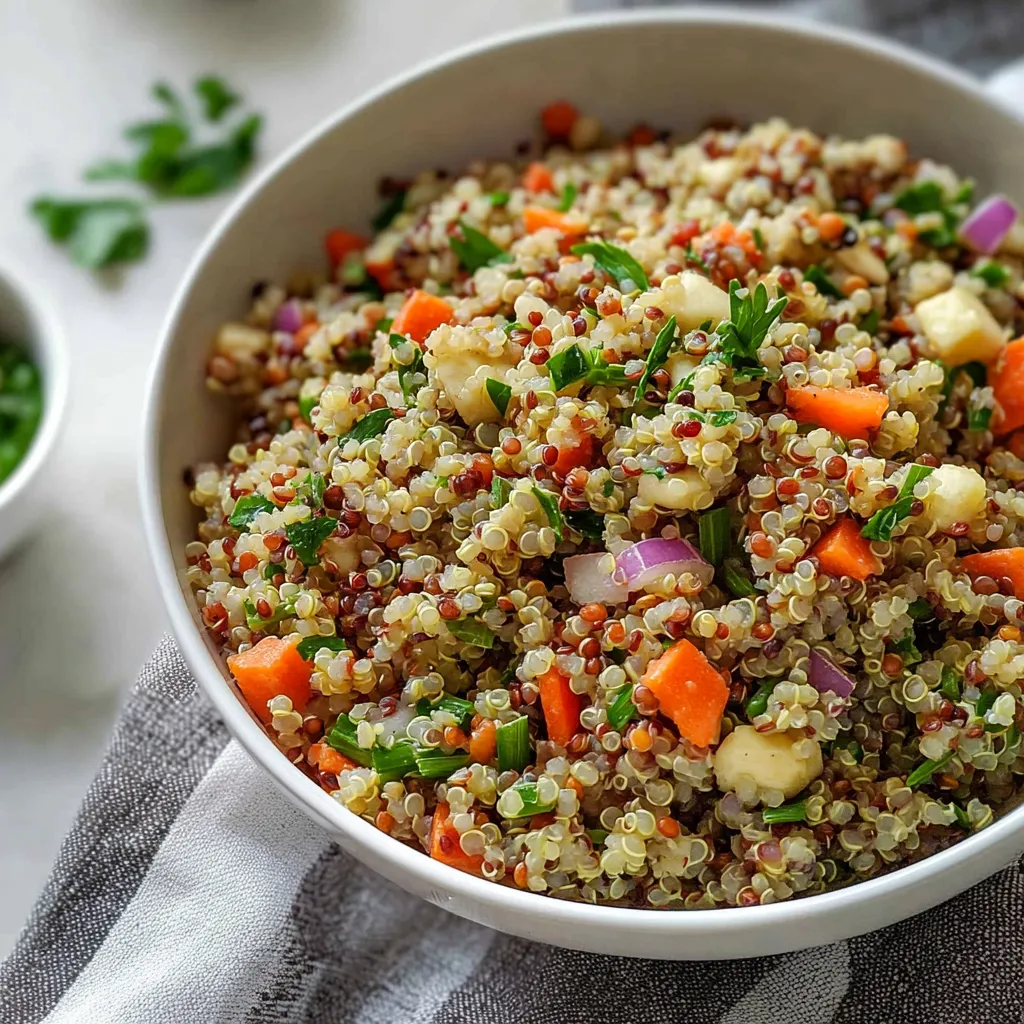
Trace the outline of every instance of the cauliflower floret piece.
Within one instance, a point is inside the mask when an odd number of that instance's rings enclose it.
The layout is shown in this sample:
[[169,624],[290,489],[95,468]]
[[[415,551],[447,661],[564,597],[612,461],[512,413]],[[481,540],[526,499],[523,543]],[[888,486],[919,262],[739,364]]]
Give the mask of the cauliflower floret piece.
[[521,347],[513,344],[503,337],[500,331],[486,332],[469,327],[444,325],[433,331],[428,340],[425,362],[443,391],[467,425],[474,426],[484,422],[498,422],[502,418],[486,390],[486,380],[491,378],[504,382],[508,370],[516,366],[521,354]]
[[730,316],[729,295],[700,274],[692,271],[685,271],[679,275],[671,275],[663,281],[658,304],[668,317],[674,314],[682,334],[695,329],[710,319],[713,328]]
[[711,503],[711,488],[696,468],[686,468],[680,473],[662,478],[650,473],[645,473],[640,477],[638,487],[638,499],[647,505],[679,510],[695,510],[708,507]]
[[714,769],[718,787],[724,791],[756,791],[758,801],[766,791],[781,792],[786,800],[793,797],[820,775],[823,769],[823,761],[819,745],[798,730],[760,734],[752,725],[742,725],[735,728],[723,741],[714,755]]
[[914,309],[923,331],[939,357],[953,367],[973,360],[991,364],[998,356],[1006,344],[1003,330],[987,308],[972,292],[960,287],[953,288],[922,301]]
[[956,522],[970,523],[984,512],[986,501],[986,486],[983,477],[976,471],[967,467],[946,463],[936,469],[930,479],[931,489],[925,504],[932,521],[939,530],[946,530]]

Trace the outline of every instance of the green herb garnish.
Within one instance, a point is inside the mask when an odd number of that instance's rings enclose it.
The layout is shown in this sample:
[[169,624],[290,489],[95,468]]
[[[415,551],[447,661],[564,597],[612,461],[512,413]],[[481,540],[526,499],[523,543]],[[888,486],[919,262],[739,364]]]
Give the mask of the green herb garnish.
[[590,509],[564,513],[564,518],[570,527],[580,533],[587,539],[597,542],[603,540],[604,528],[604,516]]
[[993,412],[992,407],[983,407],[985,408],[970,409],[968,412],[967,427],[970,430],[988,430]]
[[483,648],[489,649],[493,648],[496,638],[492,630],[476,618],[462,618],[445,622],[446,626],[452,635],[466,643]]
[[530,746],[529,719],[525,716],[521,716],[509,722],[497,724],[496,736],[498,771],[502,772],[510,770],[520,772],[530,763],[532,755]]
[[692,240],[687,245],[685,252],[685,259],[688,264],[692,264],[706,273],[710,271],[708,264],[697,254],[693,247]]
[[220,121],[226,112],[235,106],[241,101],[241,97],[236,93],[218,76],[209,75],[200,78],[195,83],[194,88],[197,95],[203,104],[203,113],[206,120],[215,123]]
[[908,609],[908,613],[914,621],[926,621],[935,618],[934,610],[928,601],[922,598],[918,598],[911,603]]
[[956,751],[950,750],[939,758],[926,760],[911,772],[906,781],[908,787],[913,788],[929,781],[933,774],[938,771],[950,762]]
[[471,759],[469,754],[464,753],[447,755],[438,750],[417,752],[415,759],[416,773],[425,778],[446,779],[456,771],[468,765]]
[[558,211],[563,212],[567,212],[572,206],[578,194],[577,186],[573,182],[568,182],[562,189],[560,201],[557,207]]
[[644,291],[650,288],[649,280],[643,268],[628,251],[603,240],[598,240],[574,245],[571,249],[572,253],[579,256],[588,255],[592,256],[596,265],[603,271],[616,280],[620,288],[627,292],[639,288]]
[[296,646],[297,653],[305,660],[312,661],[320,650],[325,649],[334,652],[348,650],[347,642],[342,638],[335,636],[312,636],[303,638]]
[[719,339],[718,349],[714,356],[735,368],[746,368],[763,372],[757,353],[770,328],[785,308],[788,300],[783,297],[770,303],[767,288],[760,282],[751,294],[748,290],[742,297],[738,279],[730,281],[730,319],[719,324],[717,331]]
[[778,680],[772,679],[763,681],[747,702],[745,709],[748,718],[751,722],[756,717],[763,714],[767,711],[768,702]]
[[252,631],[264,631],[269,627],[278,623],[295,614],[295,608],[298,595],[290,598],[282,599],[273,610],[271,615],[265,618],[261,617],[254,602],[248,599],[243,601],[243,607],[245,611],[247,627]]
[[873,309],[864,316],[859,325],[860,329],[873,336],[877,333],[880,323],[880,315],[878,309]]
[[510,788],[521,798],[522,806],[514,818],[523,818],[549,812],[555,808],[555,802],[543,803],[539,801],[537,783],[519,781]]
[[900,656],[904,666],[906,667],[916,664],[922,660],[922,656],[916,645],[916,638],[914,630],[910,629],[900,640],[893,644],[893,650]]
[[229,525],[240,530],[249,530],[257,515],[262,512],[273,512],[276,507],[269,499],[258,493],[241,496],[236,502],[233,510],[228,519]]
[[491,491],[492,501],[492,507],[496,510],[503,507],[508,501],[512,491],[512,484],[505,478],[495,474],[492,480],[492,487]]
[[606,712],[608,723],[615,731],[620,732],[638,713],[636,706],[632,699],[633,685],[629,684],[619,690],[609,705]]
[[314,396],[309,395],[300,397],[298,401],[299,410],[301,418],[311,424],[312,422],[312,411],[319,403],[319,394]]
[[311,508],[318,509],[323,506],[323,497],[326,487],[326,479],[321,475],[309,471],[296,488],[296,499],[309,502]]
[[918,237],[922,242],[935,248],[943,248],[957,243],[957,228],[964,213],[961,205],[970,198],[962,199],[963,189],[950,201],[946,199],[943,189],[936,181],[923,181],[908,186],[894,198],[893,205],[914,217],[924,214],[934,213],[941,214],[942,226],[919,231]]
[[454,235],[449,238],[450,247],[466,270],[471,273],[483,267],[512,261],[513,257],[494,243],[488,236],[460,220],[459,223],[463,238]]
[[339,440],[343,441],[351,439],[363,441],[376,437],[383,433],[390,421],[395,418],[394,412],[388,407],[384,407],[372,411],[355,423]]
[[564,540],[563,520],[558,505],[558,500],[556,496],[533,485],[532,492],[544,511],[551,527],[555,534],[557,544]]
[[645,395],[647,385],[654,372],[666,362],[673,346],[678,339],[676,335],[677,322],[675,316],[671,316],[659,332],[647,356],[643,372],[637,383],[636,395],[639,400]]
[[372,226],[375,232],[380,232],[389,227],[394,220],[404,209],[407,190],[399,188],[387,197],[371,221]]
[[263,579],[271,581],[278,575],[284,575],[286,572],[286,566],[280,563],[268,563],[264,569],[262,575]]
[[351,760],[365,767],[369,767],[372,762],[372,755],[371,750],[360,746],[356,739],[357,727],[356,723],[351,720],[347,714],[340,714],[334,725],[325,735],[325,741],[333,748]]
[[1009,283],[1011,276],[1010,271],[1003,265],[995,261],[987,260],[971,269],[970,274],[984,281],[987,287],[995,289],[1004,287]]
[[610,833],[606,830],[598,828],[596,829],[587,829],[585,833],[590,839],[594,846],[599,846],[604,845]]
[[698,521],[699,535],[699,544],[701,555],[711,564],[717,566],[721,564],[731,547],[731,530],[729,509],[724,506],[701,514]]
[[556,392],[560,392],[580,379],[587,385],[624,386],[629,384],[623,367],[617,364],[608,364],[603,360],[598,352],[592,352],[576,344],[563,350],[547,361],[546,368]]
[[433,704],[425,698],[417,702],[416,708],[418,715],[430,715],[433,711],[442,710],[455,717],[460,728],[468,728],[475,711],[474,703],[465,699],[448,695],[443,695],[440,700]]
[[501,381],[491,378],[487,378],[485,382],[485,386],[488,396],[491,400],[499,414],[504,418],[511,398],[512,390],[510,386]]
[[787,823],[806,821],[806,806],[804,800],[793,803],[771,808],[764,808],[762,812],[762,819],[766,824]]
[[41,376],[38,369],[21,347],[14,344],[0,342],[0,482],[13,473],[32,445],[43,411],[43,392]]
[[501,207],[508,204],[510,197],[510,192],[502,190],[497,190],[488,194],[487,198],[493,207]]
[[804,280],[813,283],[820,294],[840,299],[844,297],[843,293],[835,284],[821,266],[813,264],[804,271]]
[[338,525],[338,520],[332,517],[324,516],[289,524],[285,529],[287,539],[304,565],[311,566],[318,563],[318,551],[325,540],[334,532]]
[[137,261],[144,256],[149,244],[149,228],[140,203],[128,199],[64,200],[48,197],[39,197],[31,204],[31,212],[42,224],[50,239],[59,244],[67,243],[69,256],[76,264],[92,269],[98,269],[118,263]]
[[901,487],[896,500],[893,504],[875,513],[862,528],[862,536],[871,540],[882,541],[890,541],[896,525],[911,514],[911,508],[914,500],[913,491],[917,484],[934,472],[934,468],[911,463],[906,477]]
[[711,413],[708,417],[708,422],[711,426],[720,427],[726,426],[732,423],[737,419],[738,415],[737,411],[733,410],[719,410]]
[[721,581],[734,597],[741,598],[752,596],[757,592],[748,576],[729,565],[724,565],[721,570]]
[[948,699],[954,702],[958,702],[961,698],[962,694],[961,689],[961,680],[959,675],[951,666],[944,666],[942,671],[940,687],[940,692]]
[[422,351],[403,335],[391,333],[389,337],[389,344],[393,352],[408,344],[414,351],[414,358],[409,364],[397,364],[399,384],[407,406],[414,405],[419,391],[426,383],[426,374]]

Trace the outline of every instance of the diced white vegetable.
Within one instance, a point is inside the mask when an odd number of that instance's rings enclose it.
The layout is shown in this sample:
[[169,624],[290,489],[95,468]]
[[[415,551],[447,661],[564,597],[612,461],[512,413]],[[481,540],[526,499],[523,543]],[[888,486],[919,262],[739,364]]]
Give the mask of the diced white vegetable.
[[775,790],[781,791],[786,799],[793,797],[821,774],[824,765],[818,743],[803,744],[809,748],[809,755],[801,756],[795,748],[807,738],[801,731],[759,733],[753,726],[741,725],[734,729],[724,740],[714,755],[714,769],[718,788],[724,791],[736,791],[739,787],[750,788],[750,782],[754,783],[758,791]]
[[728,294],[700,274],[692,271],[685,271],[679,275],[666,278],[662,286],[662,293],[659,299],[661,307],[667,316],[674,314],[682,334],[696,329],[710,319],[712,327],[716,327],[721,321],[728,318],[730,311]]
[[498,422],[501,418],[486,390],[486,381],[488,377],[504,381],[505,372],[514,364],[508,361],[497,361],[490,363],[481,363],[481,357],[474,353],[447,353],[437,361],[436,374],[442,387],[463,420],[471,427],[483,422]]
[[700,360],[681,351],[671,353],[665,364],[665,368],[669,374],[673,388],[699,365]]
[[947,291],[920,302],[914,310],[923,331],[939,357],[952,367],[972,361],[991,363],[999,356],[1005,345],[1004,332],[987,308],[974,294],[961,287],[953,287]]
[[864,277],[870,284],[879,285],[887,283],[890,277],[888,269],[883,260],[876,255],[866,244],[860,244],[838,250],[835,255],[836,260],[849,272]]
[[931,489],[926,502],[926,509],[936,527],[944,531],[957,522],[970,523],[984,511],[986,502],[986,486],[983,477],[972,468],[946,463],[936,469],[930,479]]
[[325,556],[335,563],[340,573],[345,574],[357,572],[362,567],[361,554],[361,539],[358,534],[347,538],[330,537],[324,542],[323,549]]
[[228,356],[240,362],[250,361],[262,352],[268,350],[271,344],[271,335],[266,331],[243,324],[228,322],[221,327],[216,337],[215,348],[218,353]]
[[659,479],[655,474],[645,474],[640,477],[638,488],[638,497],[643,504],[678,510],[694,510],[708,506],[710,502],[699,503],[701,498],[711,493],[707,483],[695,468],[686,468],[681,473]]
[[701,182],[712,195],[720,198],[725,195],[732,183],[740,174],[740,165],[739,160],[733,157],[722,157],[717,159],[703,161],[698,171]]

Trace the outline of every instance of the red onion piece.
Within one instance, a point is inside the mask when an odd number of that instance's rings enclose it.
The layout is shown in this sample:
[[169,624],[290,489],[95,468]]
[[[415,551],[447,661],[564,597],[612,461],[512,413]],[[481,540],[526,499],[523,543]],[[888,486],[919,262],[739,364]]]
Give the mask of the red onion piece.
[[273,325],[274,329],[292,334],[296,333],[303,325],[303,316],[300,304],[295,300],[289,300],[282,304],[277,310],[274,316]]
[[629,589],[626,584],[617,582],[611,574],[601,569],[600,563],[606,556],[605,552],[572,556],[565,559],[563,563],[566,581],[572,600],[579,605],[591,603],[617,604],[628,600]]
[[704,587],[709,585],[714,575],[714,567],[706,561],[692,544],[680,538],[670,539],[652,538],[635,543],[621,552],[616,558],[617,574],[625,577],[628,588],[631,592],[641,589],[646,585],[669,574],[679,577],[685,571],[698,577]]
[[853,692],[855,685],[854,680],[835,664],[831,659],[815,650],[811,650],[809,658],[809,684],[821,693],[832,692],[843,698],[849,697]]
[[977,251],[988,254],[994,253],[1000,246],[1019,216],[1019,210],[1003,195],[996,195],[988,198],[981,203],[968,215],[959,228],[959,236]]

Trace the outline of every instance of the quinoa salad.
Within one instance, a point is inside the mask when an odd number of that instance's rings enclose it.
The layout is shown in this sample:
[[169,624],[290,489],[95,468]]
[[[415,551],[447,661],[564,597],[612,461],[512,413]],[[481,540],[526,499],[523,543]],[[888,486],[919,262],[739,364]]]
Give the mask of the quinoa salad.
[[777,119],[751,126],[716,124],[685,140],[639,125],[623,139],[565,102],[553,102],[514,159],[383,182],[372,237],[330,229],[323,271],[255,286],[248,315],[219,329],[208,363],[208,386],[238,407],[239,435],[221,463],[196,465],[185,476],[202,521],[185,553],[196,604],[240,691],[283,755],[346,808],[420,853],[487,880],[561,898],[651,908],[749,907],[838,888],[923,858],[965,838],[1020,802],[1024,703],[1024,338],[1024,229],[1008,199],[976,196],[972,181],[883,134],[859,140],[820,136]]

